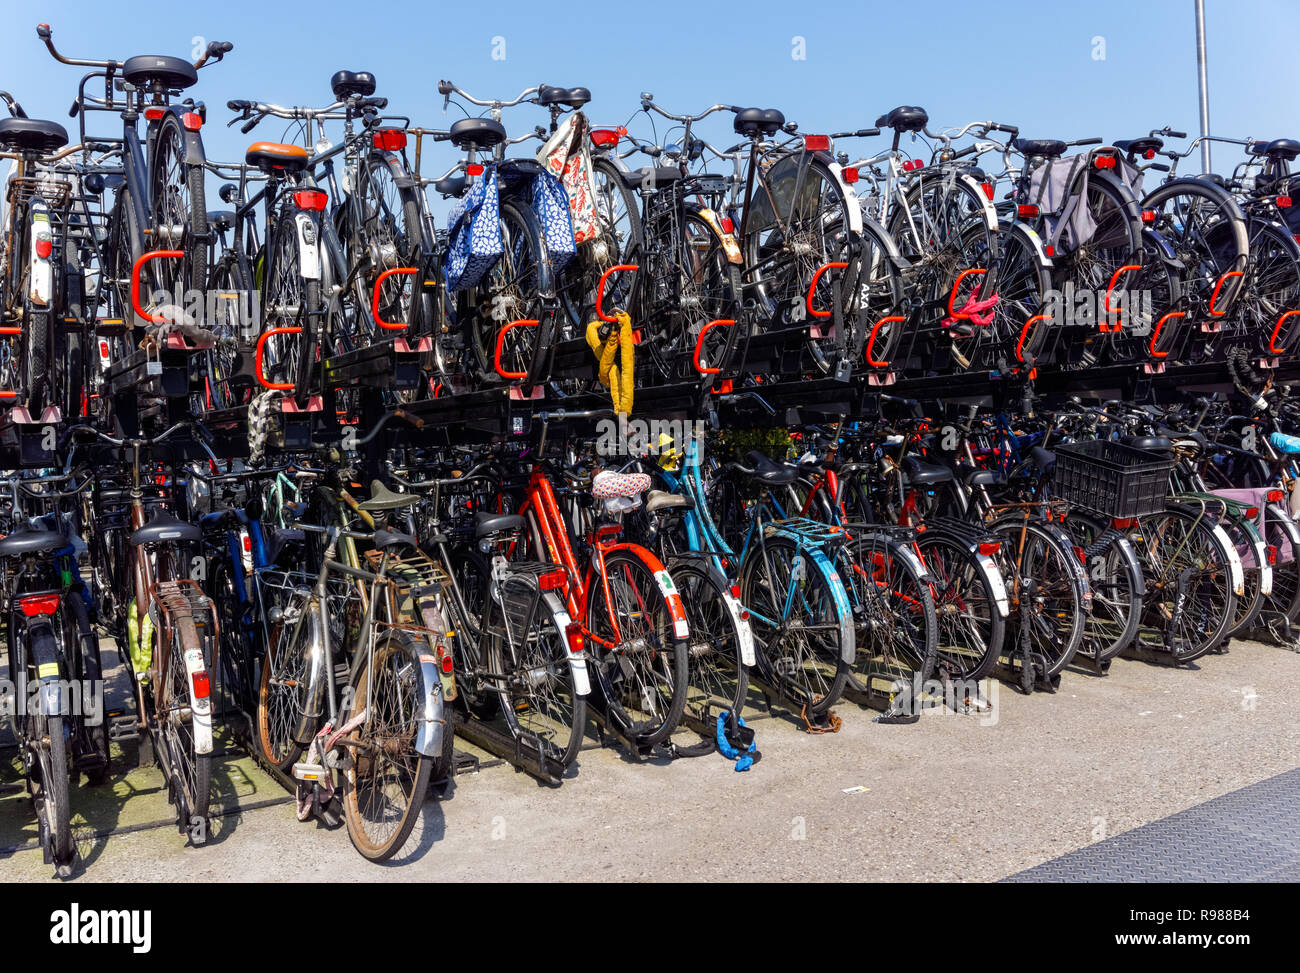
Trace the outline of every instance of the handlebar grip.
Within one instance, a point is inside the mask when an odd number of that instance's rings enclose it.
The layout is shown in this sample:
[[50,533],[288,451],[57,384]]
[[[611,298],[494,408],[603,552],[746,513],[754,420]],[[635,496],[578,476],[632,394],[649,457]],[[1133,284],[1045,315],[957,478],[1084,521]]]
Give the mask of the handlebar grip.
[[1187,137],[1187,133],[1185,132],[1169,130],[1167,133],[1169,137],[1178,139],[1182,139]]
[[246,134],[252,130],[261,121],[263,116],[259,115],[251,119],[243,125],[240,128],[241,133]]
[[859,130],[856,134],[860,137],[870,137],[879,136],[881,133],[881,129],[877,127],[868,128]]
[[227,108],[232,111],[243,111],[251,108],[252,103],[250,101],[241,99],[236,99],[227,101]]
[[359,104],[362,108],[373,107],[381,110],[386,108],[389,100],[385,97],[376,96],[374,97],[367,97],[360,100]]
[[100,153],[112,151],[114,146],[106,143],[98,142],[87,142],[84,147],[87,151]]
[[454,92],[454,86],[450,81],[444,80],[440,80],[437,85],[437,90],[439,94],[446,96]]
[[432,137],[435,142],[446,141],[451,138],[450,132],[431,132]]
[[978,146],[972,144],[954,153],[952,157],[954,159],[961,158],[965,156],[974,154],[977,150]]
[[1000,131],[1014,136],[1019,134],[1019,127],[1007,125],[1001,123],[997,123],[992,126],[992,130]]
[[52,30],[48,24],[38,24],[36,30],[39,38],[45,41],[51,40]]
[[79,98],[72,103],[67,115],[71,118],[75,118],[78,114],[80,110],[81,104]]
[[1097,144],[1102,144],[1103,140],[1097,136],[1092,138],[1081,139],[1068,143],[1069,145],[1078,146],[1083,146]]
[[223,41],[219,42],[214,42],[216,45],[216,49],[218,53],[223,54],[228,53],[233,50],[234,44],[228,41]]

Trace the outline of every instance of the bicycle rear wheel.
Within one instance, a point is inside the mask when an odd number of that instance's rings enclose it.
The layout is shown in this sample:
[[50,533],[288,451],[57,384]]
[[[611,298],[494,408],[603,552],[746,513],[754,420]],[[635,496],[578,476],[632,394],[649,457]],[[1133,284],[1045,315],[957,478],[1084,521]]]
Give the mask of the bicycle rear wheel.
[[1086,556],[1085,568],[1093,594],[1092,606],[1085,623],[1085,633],[1079,652],[1101,663],[1116,656],[1131,644],[1137,633],[1141,615],[1141,592],[1143,588],[1141,568],[1127,543],[1121,548],[1122,535],[1116,532],[1113,540],[1102,542],[1099,550],[1092,550],[1109,527],[1101,520],[1072,510],[1067,516],[1064,526]]
[[937,664],[952,678],[975,682],[987,676],[996,665],[1005,638],[1005,621],[997,603],[997,594],[969,545],[928,529],[918,539],[917,546],[930,579],[937,620]]
[[167,755],[167,769],[173,791],[173,803],[179,798],[178,811],[188,811],[188,815],[181,823],[186,830],[196,823],[195,819],[206,819],[209,807],[211,784],[211,754],[197,752],[194,728],[195,715],[191,706],[191,687],[184,657],[187,648],[182,639],[181,626],[175,625],[168,651],[166,706],[156,714],[156,725]]
[[748,624],[731,613],[731,589],[700,560],[683,558],[672,562],[672,577],[681,594],[689,626],[687,693],[684,715],[694,724],[706,726],[714,725],[718,715],[726,710],[741,716],[748,690],[748,670],[742,659],[741,641],[748,633],[742,633],[741,626]]
[[[375,644],[372,657],[361,665],[353,683],[353,708],[346,718],[365,712],[365,721],[343,742],[351,758],[343,773],[342,801],[350,839],[358,851],[370,861],[385,861],[402,848],[417,821],[429,787],[432,761],[415,748],[426,691],[417,640],[396,632]],[[448,734],[453,732],[450,724],[443,729]]]
[[63,717],[37,715],[29,718],[28,741],[35,752],[39,778],[39,785],[36,795],[38,813],[51,856],[61,875],[68,872],[75,858],[76,851],[71,832],[67,744]]
[[1076,558],[1074,551],[1041,525],[1015,519],[992,524],[992,529],[1002,540],[1000,555],[1005,566],[1004,576],[1015,579],[1021,584],[1012,631],[1012,643],[1004,646],[1004,655],[1019,658],[1021,626],[1026,626],[1031,651],[1041,657],[1044,677],[1053,678],[1071,661],[1083,639],[1086,589],[1081,573],[1071,561]]

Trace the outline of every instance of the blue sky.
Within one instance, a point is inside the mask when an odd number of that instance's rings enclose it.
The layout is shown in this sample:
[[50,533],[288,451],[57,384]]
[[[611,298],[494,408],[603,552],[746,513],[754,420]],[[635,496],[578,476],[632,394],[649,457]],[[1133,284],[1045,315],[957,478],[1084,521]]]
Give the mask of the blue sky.
[[[182,4],[144,0],[121,4],[38,0],[22,6],[7,1],[9,29],[0,36],[0,86],[14,93],[33,117],[50,117],[65,123],[80,71],[52,61],[34,34],[37,21],[50,22],[59,48],[70,56],[123,58],[142,53],[188,54],[196,38],[232,40],[236,48],[224,63],[203,71],[193,94],[210,106],[205,138],[210,159],[238,159],[251,137],[278,137],[267,123],[249,137],[225,126],[229,98],[318,105],[329,101],[328,78],[338,68],[373,71],[391,106],[426,127],[443,127],[460,114],[443,115],[435,84],[447,77],[480,96],[507,98],[537,82],[591,87],[589,114],[597,124],[626,122],[644,89],[673,112],[697,111],[715,101],[778,108],[810,132],[870,125],[878,114],[898,104],[921,104],[941,126],[988,118],[1018,124],[1027,136],[1124,138],[1167,124],[1192,132],[1198,126],[1192,0],[1094,0],[1079,4],[1029,0],[804,4],[750,0],[727,22],[720,4],[593,3],[569,5],[501,0],[491,4],[418,2],[281,4],[236,0]],[[1300,5],[1293,0],[1207,0],[1212,129],[1216,134],[1259,137],[1300,136],[1295,94],[1300,88]],[[546,119],[542,110],[523,105],[504,119],[515,134]],[[433,149],[428,167],[444,171],[456,157],[445,143]],[[805,59],[792,58],[796,36],[804,39]],[[117,120],[100,114],[103,135],[112,133]],[[504,38],[504,60],[493,58],[494,38]],[[711,130],[720,141],[729,131],[721,121]],[[1096,59],[1096,38],[1104,38],[1104,60]]]

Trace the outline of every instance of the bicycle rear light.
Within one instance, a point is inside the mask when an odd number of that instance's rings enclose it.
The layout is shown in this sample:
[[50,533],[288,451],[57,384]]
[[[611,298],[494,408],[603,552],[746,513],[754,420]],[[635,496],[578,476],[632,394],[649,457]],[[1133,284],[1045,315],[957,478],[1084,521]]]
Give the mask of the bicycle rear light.
[[199,670],[192,673],[192,680],[193,694],[196,699],[205,699],[209,698],[210,692],[210,682],[208,674],[206,670]]
[[406,132],[400,129],[390,128],[376,131],[372,136],[372,143],[375,148],[387,151],[399,151],[405,148],[407,141]]
[[1039,214],[1039,210],[1036,205],[1028,204],[1020,204],[1017,208],[1017,214],[1019,219],[1027,219],[1036,218]]
[[466,166],[466,173],[470,176],[477,176],[482,175],[485,170],[483,165],[479,164],[471,164]]
[[582,626],[580,622],[572,621],[566,626],[565,636],[571,653],[581,653],[584,648],[584,639]]
[[182,124],[187,131],[198,131],[202,128],[203,120],[197,112],[187,112],[181,115]]
[[20,597],[19,602],[23,614],[28,617],[48,616],[54,614],[59,608],[61,597],[59,593],[29,595]]
[[852,167],[844,167],[841,171],[841,177],[846,184],[851,184],[856,183],[859,179],[859,169]]
[[548,572],[541,575],[538,580],[539,588],[544,591],[554,590],[559,589],[564,587],[566,582],[566,572],[562,567]]
[[324,191],[312,189],[296,191],[292,195],[295,206],[300,210],[317,211],[323,211],[327,205],[328,197]]
[[600,148],[608,148],[616,146],[625,130],[613,129],[593,129],[590,133],[590,137],[593,144]]
[[831,146],[831,141],[829,135],[805,135],[803,140],[804,144],[804,150],[808,152],[829,151]]
[[1279,502],[1283,499],[1284,493],[1282,490],[1278,489],[1268,490],[1267,496],[1267,500],[1274,503]]
[[1290,208],[1292,204],[1291,197],[1289,196],[1278,196],[1276,199],[1276,205],[1280,208]]
[[987,556],[991,556],[999,551],[1001,545],[1001,541],[989,541],[979,543],[978,548],[980,555]]

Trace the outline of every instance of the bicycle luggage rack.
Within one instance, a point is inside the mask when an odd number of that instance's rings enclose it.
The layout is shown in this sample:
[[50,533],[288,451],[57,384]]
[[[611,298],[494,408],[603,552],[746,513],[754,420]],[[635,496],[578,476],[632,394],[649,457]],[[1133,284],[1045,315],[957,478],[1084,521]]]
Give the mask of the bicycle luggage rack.
[[0,412],[0,460],[6,468],[39,468],[57,465],[58,427],[63,418],[58,407],[48,405],[39,419],[32,417],[27,407],[14,405]]

